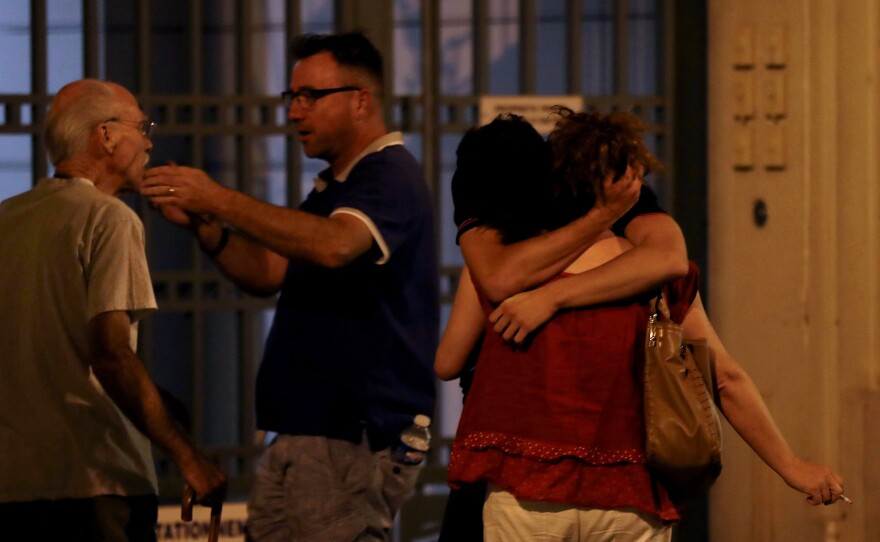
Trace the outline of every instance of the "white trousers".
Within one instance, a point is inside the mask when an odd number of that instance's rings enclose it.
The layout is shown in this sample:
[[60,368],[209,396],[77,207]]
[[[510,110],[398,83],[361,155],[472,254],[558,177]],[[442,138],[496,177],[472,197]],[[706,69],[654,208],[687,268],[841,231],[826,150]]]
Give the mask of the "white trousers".
[[578,507],[561,503],[532,500],[518,500],[509,492],[493,487],[488,492],[483,511],[485,542],[551,542],[567,541],[590,542],[669,542],[671,538],[671,527],[662,523],[659,519],[635,509],[599,509]]

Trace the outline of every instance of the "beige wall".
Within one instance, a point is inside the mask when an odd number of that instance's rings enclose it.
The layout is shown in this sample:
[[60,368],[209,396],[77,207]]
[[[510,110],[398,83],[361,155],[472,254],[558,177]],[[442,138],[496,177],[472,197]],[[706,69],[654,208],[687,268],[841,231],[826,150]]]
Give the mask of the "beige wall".
[[[710,315],[729,350],[752,376],[791,446],[802,458],[832,464],[847,480],[846,489],[856,504],[812,507],[753,455],[728,425],[725,444],[725,470],[711,495],[712,541],[876,541],[880,530],[880,404],[877,389],[880,370],[878,260],[880,252],[878,136],[878,38],[880,34],[880,8],[875,0],[709,0],[709,173]],[[768,219],[764,227],[755,226],[752,207],[758,198],[766,202]],[[784,87],[782,112],[773,103],[769,87],[782,79]],[[754,107],[748,107],[748,93],[741,88],[751,88]],[[766,118],[775,111],[785,118]]]

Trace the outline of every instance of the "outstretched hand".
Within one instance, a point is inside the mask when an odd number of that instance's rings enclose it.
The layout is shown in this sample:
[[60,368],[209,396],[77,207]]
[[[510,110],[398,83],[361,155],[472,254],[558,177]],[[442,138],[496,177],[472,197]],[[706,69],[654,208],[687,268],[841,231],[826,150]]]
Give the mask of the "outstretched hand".
[[[175,207],[191,213],[202,214],[213,214],[226,189],[215,182],[202,170],[171,164],[150,169],[146,171],[141,190],[141,194],[149,199],[151,204],[164,208],[168,206]],[[177,224],[183,218],[178,214],[173,212],[171,217],[165,215],[168,219]]]

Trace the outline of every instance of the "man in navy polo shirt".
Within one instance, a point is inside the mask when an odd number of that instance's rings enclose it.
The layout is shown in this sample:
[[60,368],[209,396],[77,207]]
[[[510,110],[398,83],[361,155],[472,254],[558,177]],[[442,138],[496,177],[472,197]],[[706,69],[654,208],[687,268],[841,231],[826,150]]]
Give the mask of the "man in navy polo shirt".
[[389,451],[416,414],[432,414],[434,403],[433,357],[436,347],[439,318],[432,203],[421,168],[404,146],[400,132],[388,133],[382,120],[383,72],[381,55],[362,34],[302,35],[290,47],[296,63],[292,71],[290,89],[283,93],[306,155],[329,162],[299,211],[273,206],[216,184],[201,170],[172,166],[150,169],[142,192],[160,206],[167,219],[193,229],[202,247],[229,278],[246,291],[261,294],[281,293],[257,382],[257,426],[279,434],[262,459],[249,506],[248,533],[253,540],[387,540],[393,516],[414,485],[419,467],[393,463]]

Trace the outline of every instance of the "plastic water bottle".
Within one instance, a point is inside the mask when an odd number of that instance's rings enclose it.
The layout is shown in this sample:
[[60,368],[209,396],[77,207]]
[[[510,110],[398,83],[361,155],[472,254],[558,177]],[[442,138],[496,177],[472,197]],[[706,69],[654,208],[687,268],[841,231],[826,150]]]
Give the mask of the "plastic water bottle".
[[419,414],[414,417],[414,423],[401,432],[400,443],[393,453],[394,460],[399,463],[407,465],[415,465],[421,463],[424,459],[430,444],[430,432],[428,428],[431,420],[429,416]]

